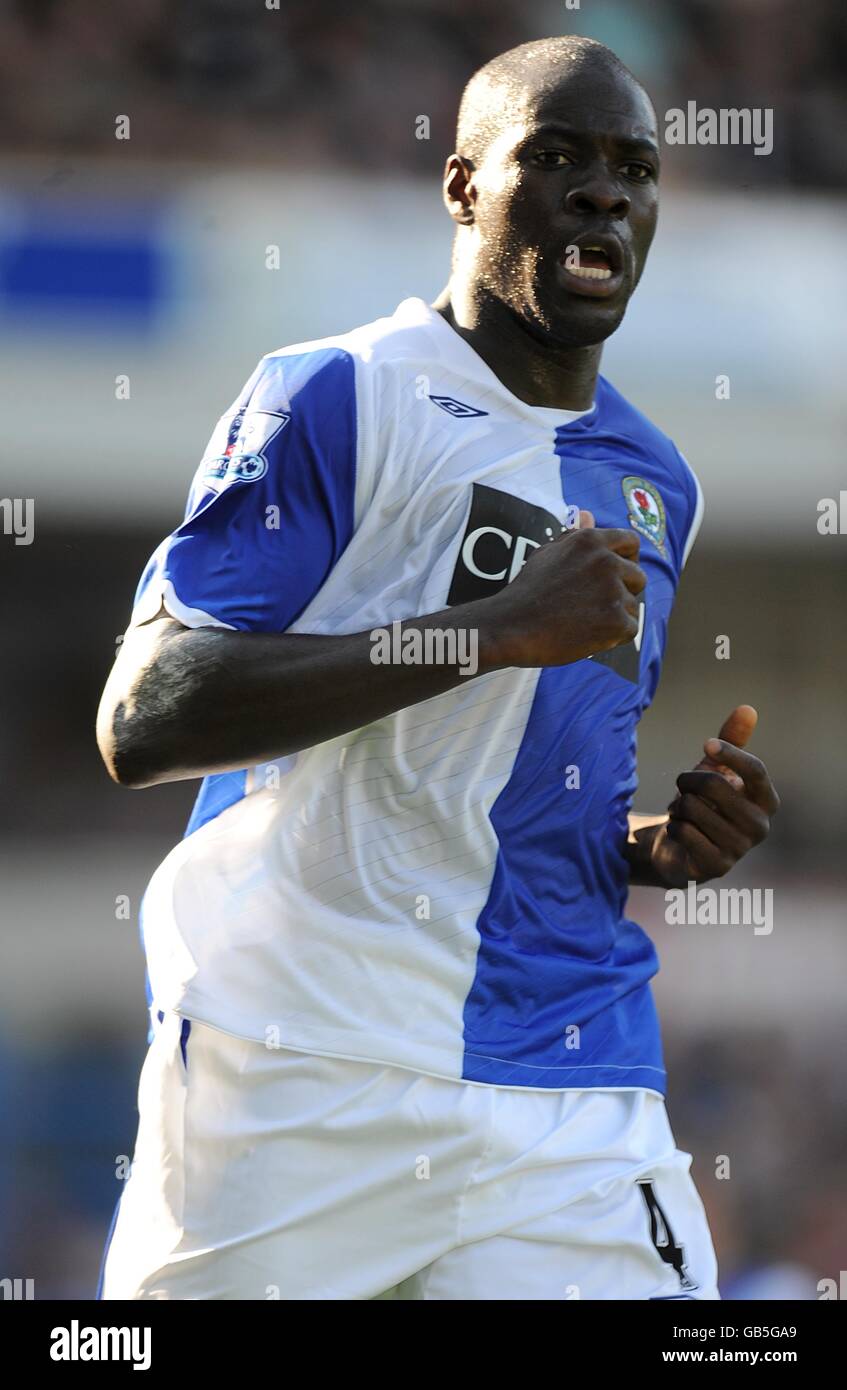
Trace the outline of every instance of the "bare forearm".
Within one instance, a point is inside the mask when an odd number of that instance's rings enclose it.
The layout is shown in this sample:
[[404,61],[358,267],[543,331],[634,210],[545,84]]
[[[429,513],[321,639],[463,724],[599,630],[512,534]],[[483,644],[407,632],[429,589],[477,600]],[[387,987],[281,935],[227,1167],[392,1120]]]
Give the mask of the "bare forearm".
[[[125,698],[116,698],[107,684],[97,728],[101,751],[112,776],[124,785],[139,787],[242,768],[310,747],[437,695],[474,677],[456,664],[374,664],[374,643],[369,632],[340,636],[242,633],[213,628],[187,629],[171,624]],[[463,631],[476,643],[479,675],[502,664],[487,599],[403,623],[401,632]]]
[[[247,767],[321,743],[430,698],[473,678],[448,650],[448,660],[376,663],[371,632],[340,636],[242,633],[212,628],[186,629],[162,610],[156,618],[131,628],[103,694],[98,720],[98,742],[109,773],[123,785],[142,786]],[[590,512],[579,514],[584,525],[537,549],[514,580],[487,598],[402,623],[402,635],[443,633],[476,638],[477,674],[509,666],[537,668],[567,664],[632,640],[638,629],[638,598],[647,581],[636,561],[638,541],[631,531],[594,528]]]

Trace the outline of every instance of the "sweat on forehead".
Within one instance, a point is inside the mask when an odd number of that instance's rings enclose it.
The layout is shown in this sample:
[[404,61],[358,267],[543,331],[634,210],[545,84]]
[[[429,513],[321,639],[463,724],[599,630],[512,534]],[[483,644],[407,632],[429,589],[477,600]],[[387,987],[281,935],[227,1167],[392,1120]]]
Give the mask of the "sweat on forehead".
[[624,78],[638,86],[637,81],[612,50],[596,40],[574,36],[558,36],[524,44],[500,54],[473,75],[464,89],[457,122],[456,153],[476,163],[482,160],[490,144],[521,114],[534,107],[547,95],[559,89],[570,77],[591,70]]

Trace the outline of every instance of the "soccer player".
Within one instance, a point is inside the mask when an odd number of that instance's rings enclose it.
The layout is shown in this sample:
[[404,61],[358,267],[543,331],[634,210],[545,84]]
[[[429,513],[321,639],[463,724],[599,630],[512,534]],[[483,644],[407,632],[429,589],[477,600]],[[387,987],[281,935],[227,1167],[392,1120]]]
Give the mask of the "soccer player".
[[456,236],[450,283],[432,307],[416,297],[364,328],[268,353],[216,427],[191,488],[185,519],[152,556],[100,710],[99,743],[112,777],[127,787],[204,777],[186,836],[153,875],[142,910],[154,1032],[140,1082],[138,1142],[105,1259],[105,1299],[716,1299],[716,1265],[703,1210],[663,1108],[665,1076],[650,980],[658,966],[651,940],[623,913],[630,883],[677,887],[721,875],[766,834],[778,801],[763,765],[745,749],[756,712],[740,705],[679,784],[667,817],[629,818],[636,781],[636,724],[656,690],[674,592],[702,516],[700,486],[676,447],[598,374],[602,343],[618,326],[641,275],[656,225],[659,162],[655,114],[642,88],[607,48],[584,38],[550,38],[497,56],[468,83],[443,191]]

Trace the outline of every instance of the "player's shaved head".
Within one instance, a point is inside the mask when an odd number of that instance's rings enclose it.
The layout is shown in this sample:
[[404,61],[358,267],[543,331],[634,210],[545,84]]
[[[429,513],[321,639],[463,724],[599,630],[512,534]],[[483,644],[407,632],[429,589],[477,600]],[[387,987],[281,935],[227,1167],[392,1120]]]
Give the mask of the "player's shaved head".
[[553,36],[520,45],[497,56],[477,71],[468,82],[462,96],[457,123],[456,153],[475,165],[480,163],[492,142],[530,105],[534,105],[573,76],[594,68],[614,73],[640,88],[638,81],[610,48],[594,39],[578,36]]

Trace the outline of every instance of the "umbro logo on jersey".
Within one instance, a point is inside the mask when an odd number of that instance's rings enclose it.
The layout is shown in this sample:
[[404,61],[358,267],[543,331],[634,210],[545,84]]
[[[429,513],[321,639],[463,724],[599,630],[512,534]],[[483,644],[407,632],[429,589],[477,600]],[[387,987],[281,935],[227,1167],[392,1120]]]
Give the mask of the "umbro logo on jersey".
[[443,410],[456,418],[462,418],[486,416],[489,412],[473,407],[448,396],[440,396],[430,395],[429,399]]

